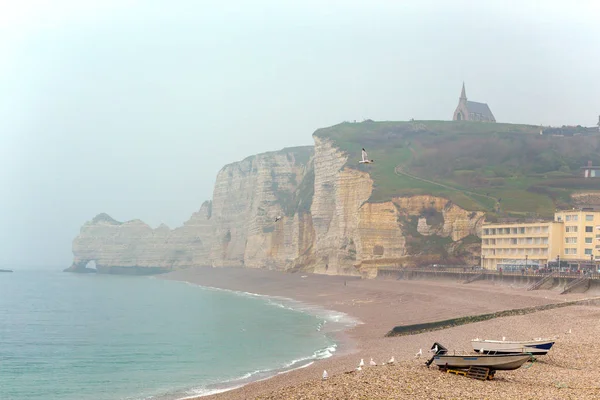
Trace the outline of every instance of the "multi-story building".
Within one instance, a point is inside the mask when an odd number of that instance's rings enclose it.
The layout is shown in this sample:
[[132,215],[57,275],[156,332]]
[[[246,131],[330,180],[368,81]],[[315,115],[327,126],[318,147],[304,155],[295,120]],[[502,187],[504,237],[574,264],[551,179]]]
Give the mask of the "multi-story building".
[[529,223],[484,224],[482,231],[482,267],[488,269],[515,269],[534,266],[542,267],[559,259],[569,264],[580,264],[600,260],[600,212],[585,210],[560,211],[555,213],[554,221]]
[[561,258],[568,260],[600,260],[600,212],[591,211],[585,210],[562,211],[555,213],[555,221],[564,225],[562,246],[560,254]]

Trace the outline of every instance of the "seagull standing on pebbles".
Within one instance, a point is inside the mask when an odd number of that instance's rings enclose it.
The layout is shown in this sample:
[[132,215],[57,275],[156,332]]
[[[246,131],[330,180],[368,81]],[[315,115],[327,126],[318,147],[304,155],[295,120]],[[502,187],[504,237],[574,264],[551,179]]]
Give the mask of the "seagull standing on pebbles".
[[359,365],[356,369],[356,371],[362,371],[362,367]]
[[393,355],[390,360],[389,359],[388,364],[393,364],[395,363],[395,359]]
[[422,354],[422,349],[420,349],[419,352],[416,353],[415,358],[419,358],[421,357],[423,353]]
[[323,380],[327,380],[328,378],[328,374],[326,370],[324,370],[323,373],[322,378]]
[[361,367],[365,365],[364,362],[365,361],[361,358],[359,365]]
[[374,361],[372,357],[370,360],[370,366],[375,366],[377,365]]
[[374,162],[374,160],[369,160],[368,157],[367,153],[363,147],[362,149],[362,160],[358,162],[362,164],[369,164]]
[[506,339],[507,338],[503,336],[502,339],[502,341],[505,341]]
[[567,334],[571,334],[572,332],[572,330],[570,329],[565,333]]

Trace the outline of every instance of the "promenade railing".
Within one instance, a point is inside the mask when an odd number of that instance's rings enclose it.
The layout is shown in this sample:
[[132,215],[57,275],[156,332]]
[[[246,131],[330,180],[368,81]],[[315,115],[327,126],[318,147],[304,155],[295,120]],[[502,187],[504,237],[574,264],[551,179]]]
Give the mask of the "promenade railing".
[[593,271],[586,271],[582,270],[578,271],[571,271],[541,270],[525,269],[524,271],[518,270],[499,271],[495,270],[487,270],[478,268],[466,267],[458,267],[452,266],[450,267],[440,266],[438,267],[401,267],[396,270],[401,271],[426,272],[432,273],[443,272],[467,274],[477,275],[482,274],[490,276],[525,276],[542,278],[552,272],[554,278],[567,278],[576,279],[582,277],[586,277],[595,280],[600,280],[600,273]]

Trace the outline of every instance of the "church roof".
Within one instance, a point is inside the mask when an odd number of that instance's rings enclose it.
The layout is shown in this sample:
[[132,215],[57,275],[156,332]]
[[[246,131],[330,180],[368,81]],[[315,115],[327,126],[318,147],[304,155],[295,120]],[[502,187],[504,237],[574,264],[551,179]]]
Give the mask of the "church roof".
[[492,113],[489,107],[486,103],[482,103],[470,101],[467,101],[466,104],[468,111],[473,113],[480,114],[485,117],[494,118]]

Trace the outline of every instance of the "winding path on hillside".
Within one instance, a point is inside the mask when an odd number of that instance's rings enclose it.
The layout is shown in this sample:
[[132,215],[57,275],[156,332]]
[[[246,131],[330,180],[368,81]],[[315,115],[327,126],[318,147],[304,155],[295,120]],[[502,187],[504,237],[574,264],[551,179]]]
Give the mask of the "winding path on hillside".
[[394,173],[399,176],[403,175],[410,178],[424,182],[430,184],[436,185],[443,188],[463,193],[481,197],[484,197],[495,201],[496,205],[496,208],[499,208],[499,201],[497,198],[487,195],[470,191],[468,190],[460,189],[440,183],[423,178],[413,175],[408,173],[403,170],[401,165],[397,165],[394,170]]

